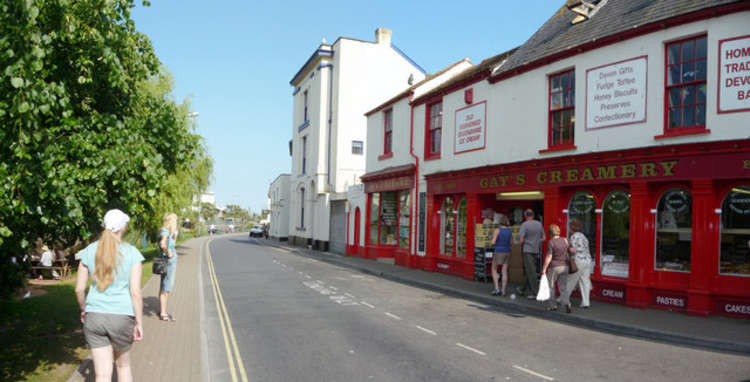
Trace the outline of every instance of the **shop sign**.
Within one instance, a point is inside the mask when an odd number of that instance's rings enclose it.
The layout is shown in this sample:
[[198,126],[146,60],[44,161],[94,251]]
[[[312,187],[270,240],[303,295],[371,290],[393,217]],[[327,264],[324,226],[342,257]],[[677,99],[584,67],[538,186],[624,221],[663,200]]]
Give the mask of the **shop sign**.
[[367,193],[408,189],[412,188],[413,184],[413,176],[401,176],[403,177],[398,177],[365,182],[365,192]]
[[684,296],[669,294],[655,293],[653,303],[658,306],[666,307],[671,309],[675,309],[682,310],[687,309],[687,298]]
[[486,100],[478,103],[456,110],[455,115],[455,122],[454,153],[459,153],[482,149],[485,147],[486,138],[485,134],[486,130]]
[[647,56],[638,57],[586,70],[586,130],[626,125],[646,121],[647,69]]
[[588,194],[581,194],[574,199],[571,203],[571,214],[580,215],[588,214],[594,209],[595,205],[594,199]]
[[729,208],[734,212],[741,215],[746,215],[750,214],[750,192],[744,190],[734,191],[737,189],[733,189],[733,191],[730,195],[729,202]]
[[424,252],[425,248],[425,235],[426,213],[426,192],[419,192],[419,216],[418,247],[418,252]]
[[609,285],[603,285],[598,288],[600,297],[620,302],[625,302],[625,289],[623,286]]
[[750,111],[750,35],[737,37],[719,41],[719,71],[718,112],[722,113],[746,111]]
[[685,211],[689,206],[687,194],[683,191],[674,191],[665,196],[665,204],[668,211],[674,212],[681,213]]
[[717,309],[720,314],[729,316],[733,317],[746,318],[750,318],[750,302],[741,302],[729,300],[717,300]]

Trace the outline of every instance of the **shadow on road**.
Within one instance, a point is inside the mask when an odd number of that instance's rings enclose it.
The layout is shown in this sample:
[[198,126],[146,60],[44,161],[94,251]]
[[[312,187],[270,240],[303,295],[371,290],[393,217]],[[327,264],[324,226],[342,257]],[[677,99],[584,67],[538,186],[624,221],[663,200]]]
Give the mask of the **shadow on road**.
[[511,312],[500,308],[496,306],[486,306],[469,303],[467,306],[488,312],[505,314],[505,316],[513,318],[525,318],[526,315],[518,313]]
[[156,316],[159,314],[160,305],[159,300],[157,296],[151,296],[143,298],[143,315],[147,317]]

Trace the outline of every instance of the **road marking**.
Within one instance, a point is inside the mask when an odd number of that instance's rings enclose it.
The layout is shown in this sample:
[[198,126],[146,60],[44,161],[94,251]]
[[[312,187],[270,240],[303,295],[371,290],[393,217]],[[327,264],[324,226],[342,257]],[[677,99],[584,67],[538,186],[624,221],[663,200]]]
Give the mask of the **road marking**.
[[[211,239],[205,243],[205,250],[214,297],[217,306],[217,310],[227,353],[228,361],[233,382],[237,382],[237,373],[235,369],[235,362],[234,358],[236,357],[236,365],[239,370],[240,377],[243,382],[248,381],[240,353],[238,348],[228,312],[225,305],[218,281],[209,246],[210,242],[214,239]],[[230,339],[232,347],[230,347]]]
[[314,281],[322,285],[326,285],[324,284],[326,283],[320,280],[316,280]]
[[388,312],[385,312],[386,315],[392,318],[397,320],[401,320],[401,318],[399,316],[392,314]]
[[329,284],[329,288],[335,291],[339,290],[338,289],[338,288],[334,286],[330,286]]
[[554,381],[554,378],[550,377],[522,367],[517,365],[513,365],[513,368],[515,368],[522,371],[527,373],[538,377],[549,381]]
[[309,275],[305,275],[305,278],[311,279],[313,278]]
[[345,295],[352,298],[356,298],[355,296],[349,293],[344,293],[344,295]]
[[303,272],[299,271],[298,270],[298,274],[303,275]]
[[422,327],[418,325],[415,326],[420,330],[432,335],[437,335],[437,333],[436,332],[426,328]]
[[486,353],[483,352],[474,348],[468,346],[460,343],[456,343],[456,345],[463,348],[476,353],[483,356],[486,356]]
[[373,309],[375,309],[375,306],[368,303],[364,301],[359,302],[363,305]]

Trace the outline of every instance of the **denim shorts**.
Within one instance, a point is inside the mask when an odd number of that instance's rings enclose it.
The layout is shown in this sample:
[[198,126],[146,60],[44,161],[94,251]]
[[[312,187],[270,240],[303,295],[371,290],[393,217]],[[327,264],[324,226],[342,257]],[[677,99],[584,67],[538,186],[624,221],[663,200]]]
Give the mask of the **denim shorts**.
[[135,317],[130,315],[92,312],[85,313],[85,321],[83,330],[85,338],[91,349],[109,346],[111,345],[114,351],[121,352],[129,350],[133,342],[133,330],[135,326]]
[[174,287],[176,272],[177,265],[177,261],[167,261],[167,272],[161,275],[161,282],[160,287],[161,292],[172,292]]

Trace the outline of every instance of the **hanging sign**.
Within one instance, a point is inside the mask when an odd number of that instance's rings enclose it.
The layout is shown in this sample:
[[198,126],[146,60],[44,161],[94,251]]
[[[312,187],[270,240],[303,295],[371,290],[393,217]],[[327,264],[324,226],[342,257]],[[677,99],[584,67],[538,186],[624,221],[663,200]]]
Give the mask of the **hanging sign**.
[[455,124],[454,153],[459,153],[482,149],[485,147],[486,135],[485,137],[486,125],[486,100],[478,103],[456,110],[455,115]]
[[750,111],[750,35],[737,37],[719,41],[719,70],[718,113]]
[[590,69],[586,73],[586,130],[618,126],[642,122],[646,122],[647,64],[647,56],[642,56]]

